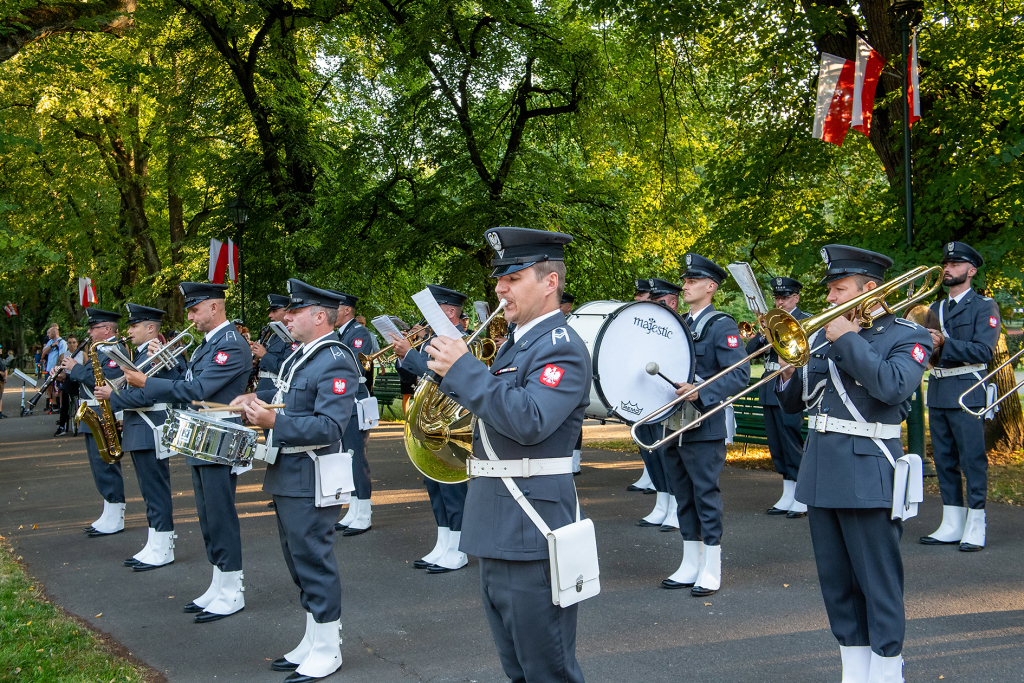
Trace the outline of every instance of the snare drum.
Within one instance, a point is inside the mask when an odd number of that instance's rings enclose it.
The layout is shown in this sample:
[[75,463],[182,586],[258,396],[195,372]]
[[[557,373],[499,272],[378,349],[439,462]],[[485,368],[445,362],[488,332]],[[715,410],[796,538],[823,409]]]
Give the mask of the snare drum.
[[693,383],[695,369],[694,345],[690,332],[679,315],[662,305],[650,302],[593,301],[580,306],[567,317],[567,321],[582,338],[592,357],[593,375],[590,403],[585,412],[587,418],[605,420],[621,420],[631,424],[653,413],[676,397],[674,388],[662,378],[648,374],[645,367],[652,361],[660,365],[660,372],[677,383]]
[[162,428],[162,443],[170,451],[217,464],[236,466],[250,466],[256,447],[257,434],[255,430],[192,411],[181,411],[169,410],[166,420]]

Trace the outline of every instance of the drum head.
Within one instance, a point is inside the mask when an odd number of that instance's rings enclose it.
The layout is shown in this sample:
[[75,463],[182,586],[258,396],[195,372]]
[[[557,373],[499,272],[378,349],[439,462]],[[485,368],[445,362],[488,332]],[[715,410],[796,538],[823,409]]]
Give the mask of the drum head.
[[[662,374],[677,383],[692,383],[695,370],[694,347],[692,337],[681,317],[660,304],[641,301],[623,304],[605,320],[594,346],[593,356],[594,382],[598,393],[607,407],[619,418],[630,423],[649,416],[676,397],[674,388],[665,379],[647,372],[647,365],[652,362],[657,363]],[[669,410],[658,418],[669,417]]]

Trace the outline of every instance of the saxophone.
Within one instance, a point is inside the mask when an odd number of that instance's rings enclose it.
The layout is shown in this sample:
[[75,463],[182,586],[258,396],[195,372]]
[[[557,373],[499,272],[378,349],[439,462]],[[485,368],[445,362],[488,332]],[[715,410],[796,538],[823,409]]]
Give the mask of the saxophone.
[[[99,414],[91,409],[85,402],[81,403],[74,418],[76,428],[80,422],[85,422],[94,438],[101,458],[105,463],[112,464],[119,462],[123,455],[120,442],[116,419],[111,409],[109,400],[100,400],[99,405]],[[122,340],[114,340],[113,342],[95,343],[91,345],[88,353],[91,360],[96,387],[105,386],[106,382],[98,356],[98,346],[118,344]]]

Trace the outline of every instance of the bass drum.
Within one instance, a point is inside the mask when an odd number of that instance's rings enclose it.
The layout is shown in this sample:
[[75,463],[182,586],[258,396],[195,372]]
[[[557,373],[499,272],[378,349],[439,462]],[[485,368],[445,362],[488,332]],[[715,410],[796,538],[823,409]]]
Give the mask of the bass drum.
[[[630,424],[650,415],[676,397],[674,388],[660,376],[647,374],[647,365],[652,361],[658,364],[661,373],[675,382],[693,383],[695,368],[694,346],[691,334],[680,316],[662,305],[646,301],[625,302],[611,301],[593,301],[580,306],[567,317],[568,324],[581,336],[591,355],[593,367],[593,380],[589,405],[585,412],[587,418],[603,420],[617,419]],[[665,411],[662,420],[672,411]]]

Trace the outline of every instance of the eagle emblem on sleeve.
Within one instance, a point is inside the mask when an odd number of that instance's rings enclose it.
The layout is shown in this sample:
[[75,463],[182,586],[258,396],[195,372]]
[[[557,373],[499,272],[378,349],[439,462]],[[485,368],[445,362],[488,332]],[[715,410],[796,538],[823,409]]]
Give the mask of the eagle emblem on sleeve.
[[915,361],[922,364],[924,363],[926,356],[924,348],[919,344],[915,344],[911,354]]
[[229,358],[229,354],[225,352],[221,351],[216,354],[213,360],[213,362],[219,365],[223,365],[227,362]]
[[557,387],[564,374],[564,370],[556,365],[548,364],[543,368],[539,381],[543,384],[550,387]]

